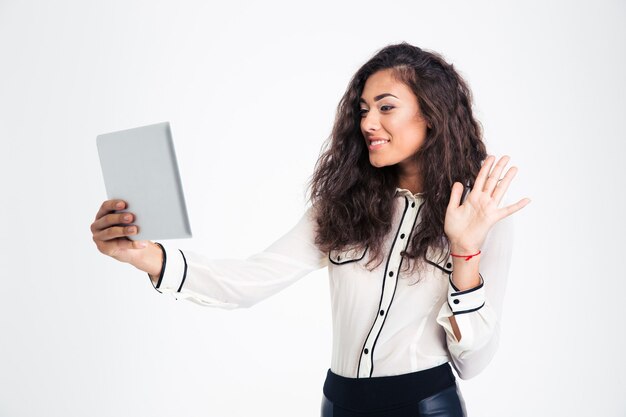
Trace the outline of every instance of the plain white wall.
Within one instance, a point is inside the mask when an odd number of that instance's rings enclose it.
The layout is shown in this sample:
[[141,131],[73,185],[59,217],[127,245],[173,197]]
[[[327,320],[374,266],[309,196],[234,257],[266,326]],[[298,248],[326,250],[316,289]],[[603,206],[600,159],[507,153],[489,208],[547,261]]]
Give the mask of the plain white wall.
[[466,77],[474,93],[476,113],[484,127],[489,152],[510,155],[519,172],[506,196],[513,201],[530,196],[532,204],[515,214],[517,233],[505,303],[501,347],[491,365],[479,377],[460,382],[471,416],[623,416],[626,411],[622,300],[626,291],[623,262],[625,228],[623,187],[618,185],[623,168],[626,85],[626,5],[623,1],[391,2],[189,1],[1,1],[0,6],[0,231],[0,416],[318,416],[324,377],[330,363],[330,302],[326,269],[312,273],[284,291],[247,310],[229,311],[207,308],[156,293],[144,273],[99,254],[91,239],[89,227],[105,194],[94,138],[100,133],[170,120],[195,238],[173,242],[215,258],[243,258],[260,251],[292,227],[304,210],[304,190],[324,139],[329,135],[337,103],[356,69],[383,46],[403,40],[442,53]]

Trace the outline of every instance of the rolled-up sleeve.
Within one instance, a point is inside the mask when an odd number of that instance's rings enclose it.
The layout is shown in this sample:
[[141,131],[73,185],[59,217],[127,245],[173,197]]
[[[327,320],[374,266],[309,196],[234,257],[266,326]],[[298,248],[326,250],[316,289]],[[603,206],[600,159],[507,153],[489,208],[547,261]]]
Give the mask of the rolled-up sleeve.
[[[493,226],[486,238],[482,248],[479,268],[481,281],[478,286],[460,292],[449,279],[447,299],[443,304],[436,320],[445,330],[448,349],[453,365],[461,379],[469,379],[480,373],[489,363],[495,354],[499,341],[502,306],[511,257],[514,234],[514,227],[512,215],[501,220]],[[460,342],[456,338],[449,319],[454,315],[461,337]]]
[[165,243],[160,243],[163,250],[163,267],[157,283],[153,285],[156,290],[165,294],[169,294],[177,299],[185,299],[200,305],[228,309],[249,307],[287,287],[314,270],[327,266],[327,254],[319,250],[314,243],[316,224],[313,214],[313,207],[309,207],[294,227],[265,249],[244,259],[213,259],[194,252],[180,249]]

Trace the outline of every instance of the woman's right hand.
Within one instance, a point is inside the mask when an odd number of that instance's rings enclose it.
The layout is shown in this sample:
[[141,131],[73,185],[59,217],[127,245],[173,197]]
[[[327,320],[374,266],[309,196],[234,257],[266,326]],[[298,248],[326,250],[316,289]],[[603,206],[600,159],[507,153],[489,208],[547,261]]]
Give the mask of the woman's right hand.
[[91,227],[94,242],[100,252],[122,262],[129,263],[153,276],[158,276],[161,268],[162,252],[159,246],[150,241],[131,241],[127,236],[137,235],[138,227],[132,223],[134,219],[134,214],[130,212],[115,213],[116,210],[123,210],[127,204],[121,200],[105,200],[101,206]]

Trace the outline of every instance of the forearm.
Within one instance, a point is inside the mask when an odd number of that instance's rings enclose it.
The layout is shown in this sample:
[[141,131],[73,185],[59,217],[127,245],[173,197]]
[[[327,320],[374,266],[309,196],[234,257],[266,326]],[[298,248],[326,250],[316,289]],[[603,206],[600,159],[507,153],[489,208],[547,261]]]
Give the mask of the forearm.
[[[453,257],[453,269],[452,280],[454,285],[460,292],[478,286],[480,283],[479,267],[480,255],[476,255],[467,260],[462,257]],[[451,246],[451,251],[453,254],[470,255],[478,252],[478,250],[459,247]],[[454,316],[450,316],[450,322],[457,341],[460,341],[462,336],[459,329],[458,325]]]
[[[453,267],[452,280],[454,285],[460,292],[480,285],[479,266],[481,254],[470,257],[469,261],[462,257],[453,256]],[[451,253],[457,255],[471,255],[476,253],[480,250],[473,248],[466,248],[451,246]]]

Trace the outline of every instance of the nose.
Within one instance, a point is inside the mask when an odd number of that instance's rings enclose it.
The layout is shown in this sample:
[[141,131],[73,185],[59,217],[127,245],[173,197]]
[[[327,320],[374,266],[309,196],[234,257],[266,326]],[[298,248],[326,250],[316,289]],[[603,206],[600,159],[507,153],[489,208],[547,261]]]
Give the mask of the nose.
[[374,132],[380,128],[379,118],[376,112],[371,110],[366,113],[364,117],[361,118],[361,129],[365,132]]

